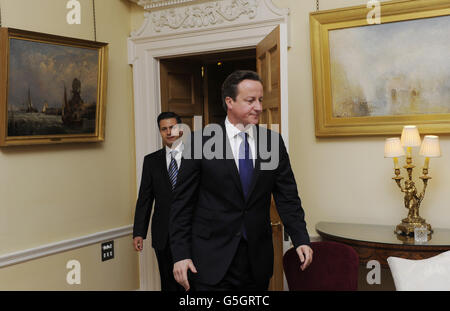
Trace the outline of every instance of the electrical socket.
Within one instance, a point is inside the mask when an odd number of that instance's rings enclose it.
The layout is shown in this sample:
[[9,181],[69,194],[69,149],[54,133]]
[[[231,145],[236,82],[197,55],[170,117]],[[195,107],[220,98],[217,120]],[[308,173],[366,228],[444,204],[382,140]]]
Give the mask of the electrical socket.
[[101,249],[102,261],[104,261],[109,260],[114,258],[114,241],[110,241],[101,244]]

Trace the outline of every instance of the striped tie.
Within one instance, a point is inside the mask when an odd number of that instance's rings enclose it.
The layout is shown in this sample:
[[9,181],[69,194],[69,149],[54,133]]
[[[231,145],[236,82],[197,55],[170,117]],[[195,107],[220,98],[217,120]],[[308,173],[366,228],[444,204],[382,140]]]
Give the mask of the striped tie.
[[178,151],[174,150],[170,152],[171,154],[171,160],[168,171],[169,179],[172,186],[172,190],[174,189],[177,181],[177,177],[178,171],[177,163],[175,159],[175,156],[177,152]]

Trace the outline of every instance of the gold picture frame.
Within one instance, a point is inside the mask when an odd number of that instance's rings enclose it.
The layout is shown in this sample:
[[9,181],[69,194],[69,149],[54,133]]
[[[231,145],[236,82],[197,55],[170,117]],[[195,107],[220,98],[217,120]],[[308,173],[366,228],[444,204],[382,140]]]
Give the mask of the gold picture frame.
[[77,142],[102,142],[105,137],[105,116],[107,81],[108,43],[105,43],[65,37],[11,28],[0,28],[0,147],[23,145],[70,143]]
[[[450,2],[446,0],[424,0],[380,2],[380,24],[369,23],[374,7],[364,5],[333,10],[310,13],[310,29],[313,85],[315,114],[315,133],[317,137],[359,136],[400,134],[404,125],[413,124],[417,125],[421,133],[434,134],[450,133],[450,96],[447,84],[450,79],[450,60],[448,60],[448,49],[439,51],[439,47],[448,46],[448,39],[437,40],[442,31],[450,32],[450,27],[439,28],[437,24],[450,22]],[[433,60],[438,64],[439,78],[445,77],[445,85],[437,86],[432,96],[429,89],[433,79],[438,78],[430,73],[421,60],[431,63],[429,51],[437,55],[446,55],[447,61],[440,64],[440,56]],[[422,43],[423,48],[407,50],[414,40],[419,41],[424,37],[428,43],[433,40],[433,49],[429,48],[429,44]],[[364,49],[368,45],[372,46],[374,51]],[[431,37],[424,31],[429,28],[431,32]],[[388,56],[398,52],[400,57]],[[409,51],[405,56],[401,51]]]

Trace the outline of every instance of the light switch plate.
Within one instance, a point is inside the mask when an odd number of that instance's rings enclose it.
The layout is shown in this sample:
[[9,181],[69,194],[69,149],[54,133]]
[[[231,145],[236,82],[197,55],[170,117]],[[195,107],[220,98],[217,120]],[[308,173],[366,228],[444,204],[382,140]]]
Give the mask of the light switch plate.
[[109,260],[114,258],[114,241],[110,241],[101,244],[101,251],[102,261],[104,261]]

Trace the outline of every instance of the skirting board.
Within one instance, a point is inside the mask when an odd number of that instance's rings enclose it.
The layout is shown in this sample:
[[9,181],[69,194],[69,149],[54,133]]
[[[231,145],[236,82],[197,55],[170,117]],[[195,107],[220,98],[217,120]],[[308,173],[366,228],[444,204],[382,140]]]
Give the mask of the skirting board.
[[3,255],[0,255],[0,268],[47,256],[83,247],[108,240],[115,239],[132,234],[133,227],[131,224],[126,226],[112,229],[76,238],[48,244],[37,247]]

